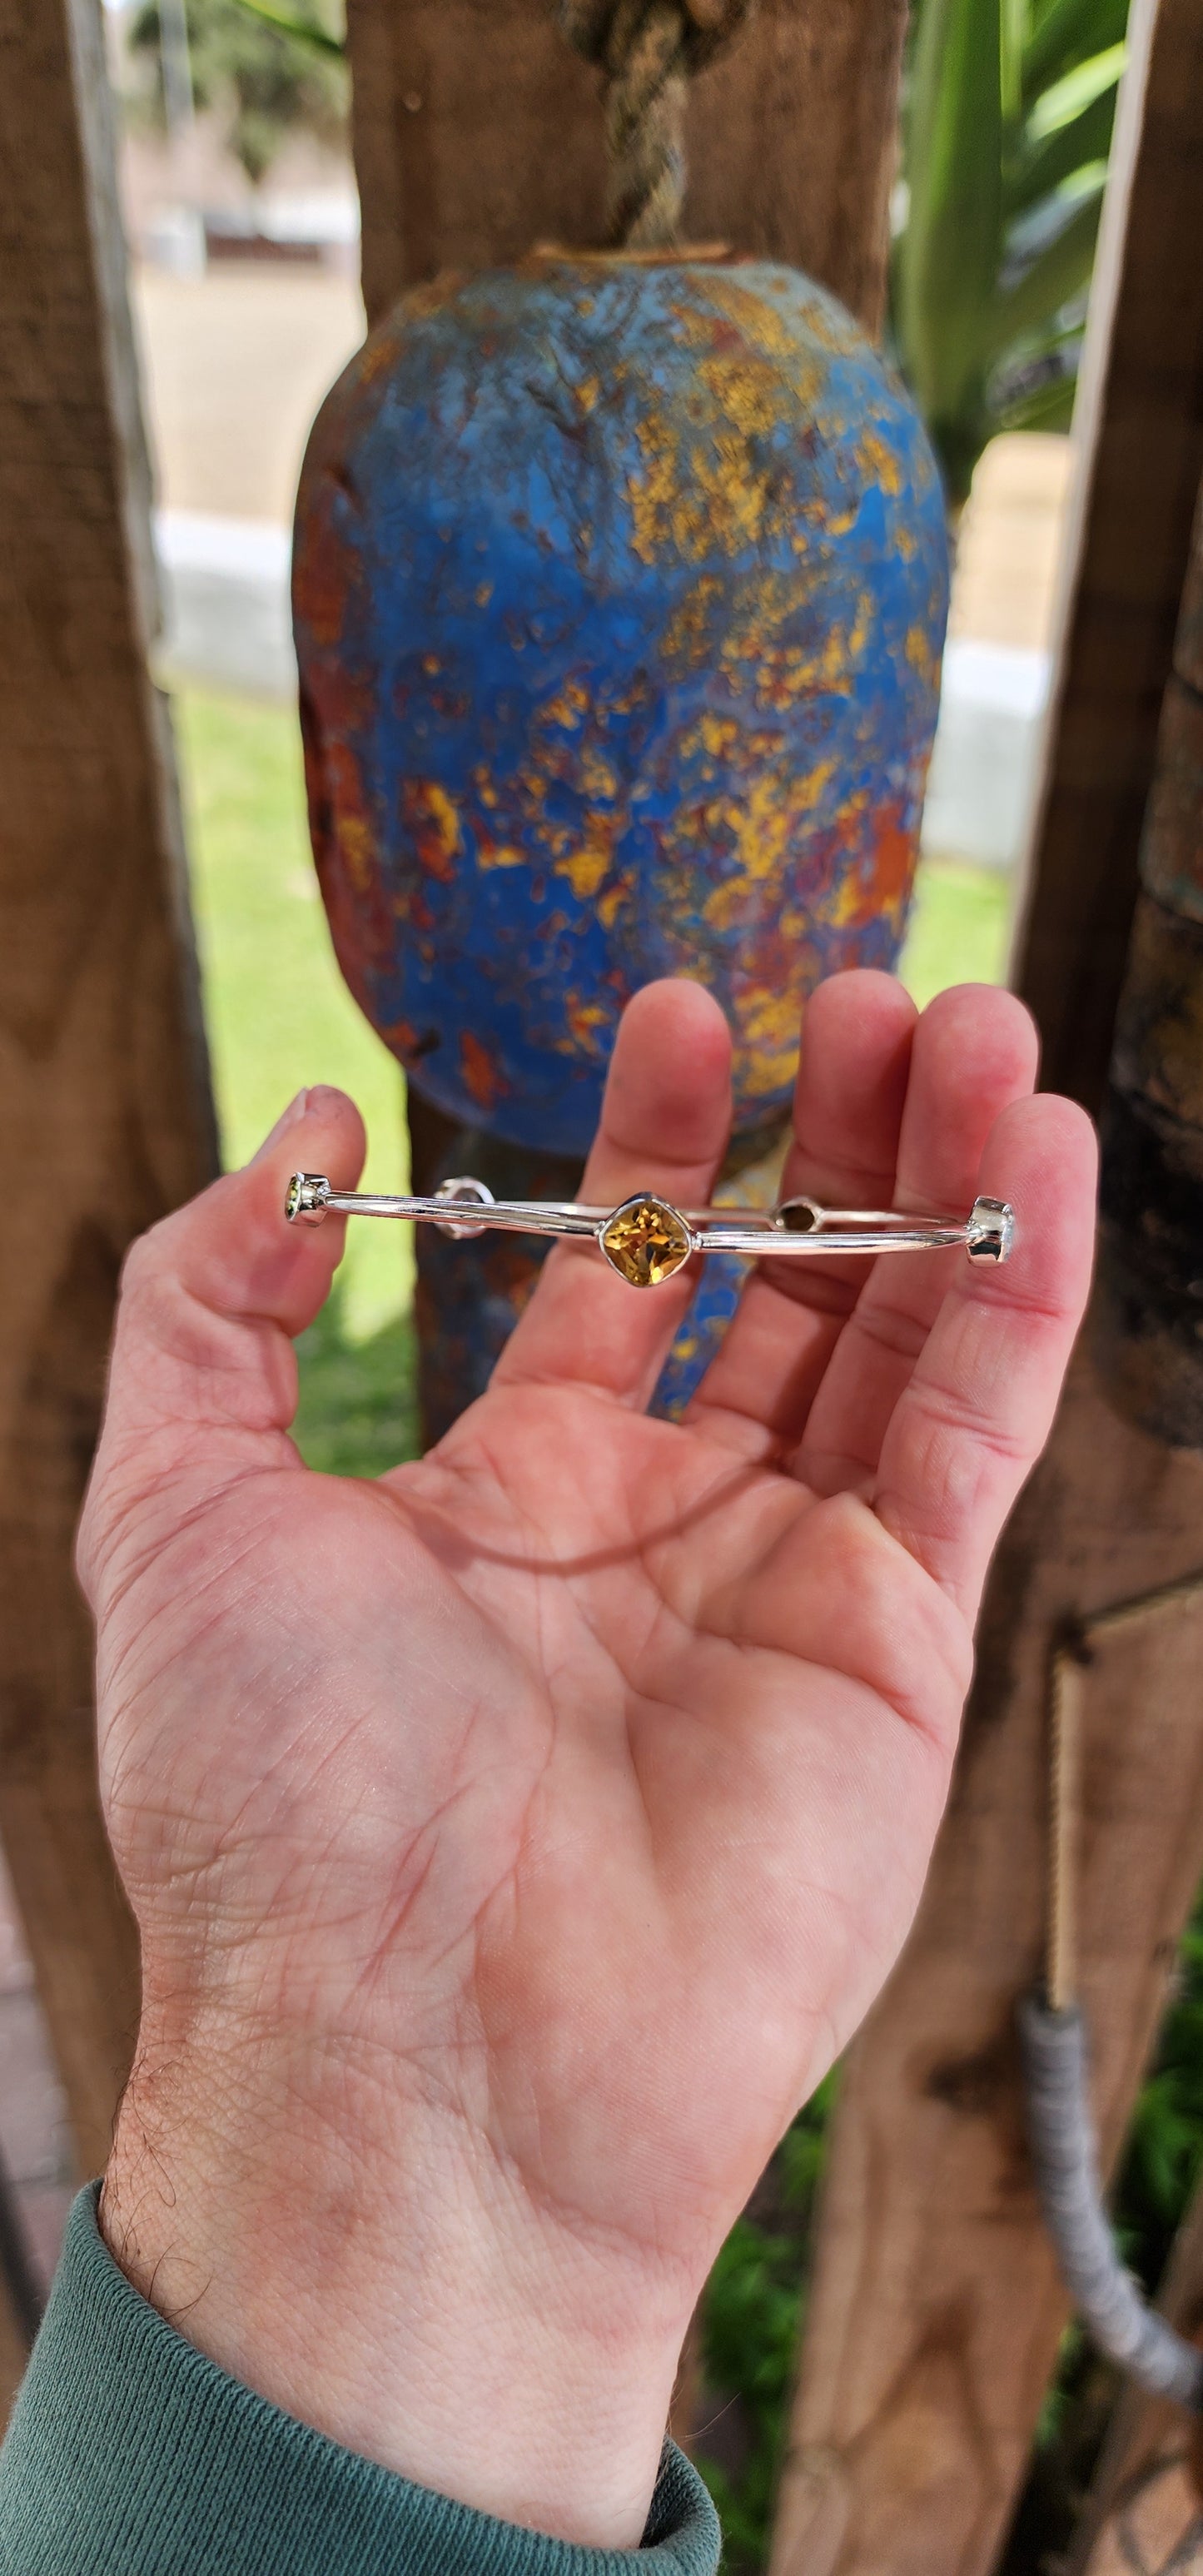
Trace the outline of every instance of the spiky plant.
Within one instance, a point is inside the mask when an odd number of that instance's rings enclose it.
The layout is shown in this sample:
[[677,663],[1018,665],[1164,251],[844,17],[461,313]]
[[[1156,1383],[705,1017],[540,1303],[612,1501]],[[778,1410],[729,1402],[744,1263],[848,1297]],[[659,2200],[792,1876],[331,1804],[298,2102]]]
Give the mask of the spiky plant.
[[920,0],[912,40],[904,120],[904,220],[895,247],[891,317],[898,358],[932,432],[954,509],[965,497],[977,458],[998,429],[1068,427],[1124,49],[1127,0]]

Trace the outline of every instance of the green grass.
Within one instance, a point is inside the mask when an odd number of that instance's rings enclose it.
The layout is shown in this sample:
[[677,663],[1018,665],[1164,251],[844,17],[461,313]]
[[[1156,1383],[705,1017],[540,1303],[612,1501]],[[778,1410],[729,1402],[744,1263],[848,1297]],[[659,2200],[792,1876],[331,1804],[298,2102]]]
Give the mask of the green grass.
[[1005,978],[1010,921],[1010,884],[1004,873],[942,859],[921,864],[908,935],[899,966],[899,976],[921,1008],[948,984],[964,982],[1000,983]]
[[[291,711],[189,690],[175,699],[207,1024],[225,1163],[230,1167],[247,1160],[298,1088],[319,1081],[337,1084],[357,1099],[370,1133],[366,1187],[403,1189],[407,1169],[403,1076],[350,997],[335,963],[310,857],[297,726]],[[409,1304],[413,1264],[408,1231],[363,1228],[351,1238],[340,1275],[347,1330],[361,1339]]]
[[[206,1014],[224,1159],[228,1168],[246,1161],[297,1089],[317,1081],[337,1084],[358,1101],[370,1135],[365,1186],[388,1191],[406,1187],[407,1159],[403,1077],[349,995],[334,960],[310,858],[296,720],[290,711],[188,689],[174,700]],[[301,1397],[296,1434],[309,1463],[324,1470],[374,1474],[416,1448],[411,1300],[414,1257],[408,1228],[349,1227],[347,1250],[328,1308],[300,1344]]]

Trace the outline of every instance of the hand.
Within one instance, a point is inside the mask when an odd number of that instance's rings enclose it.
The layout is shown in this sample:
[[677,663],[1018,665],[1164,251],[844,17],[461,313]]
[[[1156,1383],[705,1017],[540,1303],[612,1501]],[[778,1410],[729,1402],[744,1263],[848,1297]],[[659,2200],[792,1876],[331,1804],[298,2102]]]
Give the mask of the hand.
[[[850,973],[821,988],[808,1008],[787,1187],[837,1202],[965,1211],[978,1188],[1017,1205],[1014,1259],[986,1274],[956,1253],[761,1268],[683,1427],[643,1413],[690,1287],[635,1294],[586,1246],[558,1246],[486,1394],[429,1457],[370,1483],[309,1473],[287,1437],[297,1389],[292,1343],[327,1295],[343,1227],[290,1232],[281,1218],[286,1175],[299,1165],[354,1185],[364,1144],[355,1109],[328,1089],[301,1096],[257,1157],[135,1245],[125,1276],[107,1415],[81,1534],[81,1571],[98,1619],[102,1787],[113,1847],[142,1932],[145,2014],[102,2203],[107,2240],[133,2280],[202,2350],[297,2416],[427,2485],[560,2536],[615,2547],[640,2539],[683,2330],[714,2254],[783,2129],[864,2014],[909,1928],[946,1792],[982,1582],[1002,1521],[1046,1435],[1088,1283],[1094,1161],[1088,1122],[1065,1101],[1031,1097],[1035,1039],[1017,1002],[985,988],[946,993],[922,1017],[887,977]],[[642,992],[624,1017],[583,1195],[609,1204],[645,1184],[684,1204],[705,1200],[727,1134],[728,1034],[713,1001],[688,981]]]

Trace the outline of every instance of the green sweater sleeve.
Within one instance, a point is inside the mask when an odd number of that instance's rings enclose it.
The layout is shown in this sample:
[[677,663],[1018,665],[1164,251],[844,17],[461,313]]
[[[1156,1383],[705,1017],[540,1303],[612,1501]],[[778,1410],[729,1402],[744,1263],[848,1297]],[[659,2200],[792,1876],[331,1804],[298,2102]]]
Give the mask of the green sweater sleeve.
[[97,2191],[76,2199],[50,2303],[0,2458],[0,2576],[714,2576],[719,2556],[718,2524],[701,2480],[676,2447],[667,2445],[642,2548],[631,2552],[590,2550],[506,2524],[418,2486],[338,2446],[235,2381],[185,2341],[132,2289],[106,2249],[97,2224]]

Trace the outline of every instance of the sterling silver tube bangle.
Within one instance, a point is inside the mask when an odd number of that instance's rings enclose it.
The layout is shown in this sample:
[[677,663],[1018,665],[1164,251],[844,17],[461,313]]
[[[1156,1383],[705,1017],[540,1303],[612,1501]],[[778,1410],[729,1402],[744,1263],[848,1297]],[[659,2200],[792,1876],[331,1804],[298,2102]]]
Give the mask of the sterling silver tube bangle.
[[756,1257],[866,1255],[963,1247],[974,1262],[999,1263],[1008,1259],[1014,1236],[1014,1215],[1007,1203],[979,1197],[966,1219],[924,1219],[904,1212],[826,1209],[807,1197],[791,1198],[771,1210],[708,1207],[682,1210],[650,1190],[637,1192],[613,1209],[567,1201],[496,1201],[486,1186],[469,1175],[447,1179],[433,1197],[399,1197],[334,1191],[325,1176],[297,1171],[288,1186],[284,1212],[290,1223],[319,1224],[327,1214],[363,1215],[433,1223],[453,1239],[467,1239],[490,1229],[594,1241],[614,1270],[633,1287],[649,1287],[664,1283],[695,1253],[725,1253]]

